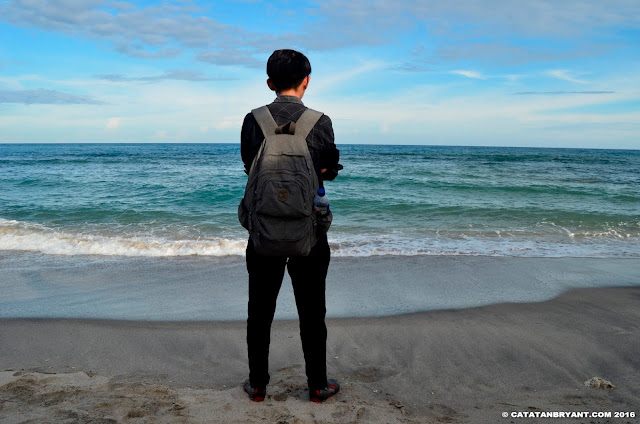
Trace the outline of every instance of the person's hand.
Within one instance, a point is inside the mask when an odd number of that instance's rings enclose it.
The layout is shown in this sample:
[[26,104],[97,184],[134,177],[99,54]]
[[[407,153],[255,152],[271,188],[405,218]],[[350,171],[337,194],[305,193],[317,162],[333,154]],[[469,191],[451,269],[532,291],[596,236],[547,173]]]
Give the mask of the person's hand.
[[339,170],[343,169],[342,165],[338,164],[336,168],[337,169],[333,169],[329,170],[328,168],[322,168],[321,171],[321,176],[322,180],[326,181],[330,181],[334,180],[337,176]]

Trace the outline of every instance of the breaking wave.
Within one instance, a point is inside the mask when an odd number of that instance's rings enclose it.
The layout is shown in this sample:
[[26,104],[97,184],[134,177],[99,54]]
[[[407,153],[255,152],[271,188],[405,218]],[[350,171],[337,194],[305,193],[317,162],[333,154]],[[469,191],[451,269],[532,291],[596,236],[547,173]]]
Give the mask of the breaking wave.
[[39,224],[29,223],[19,221],[0,219],[0,250],[41,252],[47,254],[70,255],[142,256],[149,257],[188,256],[194,255],[211,256],[245,255],[246,241],[219,238],[192,240],[173,240],[150,236],[110,236],[95,234],[74,233],[52,229]]

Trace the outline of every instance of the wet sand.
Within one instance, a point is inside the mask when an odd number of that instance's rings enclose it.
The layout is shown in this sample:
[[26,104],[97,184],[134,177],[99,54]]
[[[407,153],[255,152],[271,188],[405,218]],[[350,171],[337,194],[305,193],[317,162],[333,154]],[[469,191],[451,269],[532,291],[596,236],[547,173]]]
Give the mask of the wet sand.
[[[502,418],[502,412],[611,411],[640,412],[640,287],[573,289],[549,301],[537,303],[505,303],[466,309],[444,310],[376,318],[329,319],[328,362],[329,374],[342,382],[342,393],[320,405],[307,401],[303,361],[296,321],[276,321],[273,328],[271,361],[272,381],[264,403],[251,403],[239,386],[247,375],[244,322],[160,322],[66,319],[0,319],[0,422],[70,422],[253,423],[257,422],[282,423],[531,423],[535,422],[614,423],[637,422],[637,418],[538,419],[534,418]],[[610,381],[616,388],[592,388],[583,384],[594,376]]]
[[[30,253],[0,252],[0,318],[80,318],[146,321],[242,321],[246,320],[247,290],[247,272],[244,257],[180,257],[158,258],[93,256],[65,256]],[[551,299],[572,288],[627,286],[640,286],[640,258],[549,258],[466,256],[372,256],[332,258],[327,279],[327,316],[333,318],[386,316],[435,310],[467,308],[507,302],[538,302]],[[298,319],[289,276],[285,275],[276,313],[276,319]]]

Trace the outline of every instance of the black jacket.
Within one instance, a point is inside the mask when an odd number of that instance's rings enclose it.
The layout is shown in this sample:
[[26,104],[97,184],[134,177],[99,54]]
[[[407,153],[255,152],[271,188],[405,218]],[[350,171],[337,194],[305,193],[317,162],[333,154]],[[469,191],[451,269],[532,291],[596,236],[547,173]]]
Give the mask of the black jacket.
[[[321,187],[323,180],[332,180],[338,175],[339,150],[335,147],[333,130],[331,120],[327,115],[323,115],[308,135],[306,140]],[[264,138],[263,134],[252,113],[248,113],[244,120],[241,133],[241,155],[247,175],[254,159]],[[267,105],[278,127],[289,122],[298,120],[306,108],[299,98],[292,96],[278,96],[273,103]],[[321,174],[320,169],[328,169],[325,173]]]

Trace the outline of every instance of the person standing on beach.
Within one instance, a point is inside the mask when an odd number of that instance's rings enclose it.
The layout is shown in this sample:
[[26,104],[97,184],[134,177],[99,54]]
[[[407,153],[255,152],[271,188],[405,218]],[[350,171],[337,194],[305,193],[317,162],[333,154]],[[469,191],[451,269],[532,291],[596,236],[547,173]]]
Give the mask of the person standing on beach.
[[[317,241],[307,256],[264,256],[258,253],[250,236],[246,251],[246,261],[249,278],[249,292],[247,332],[248,357],[250,374],[244,385],[244,389],[253,401],[264,401],[269,380],[268,363],[271,327],[276,307],[276,302],[286,267],[291,278],[300,322],[300,331],[310,400],[317,402],[323,401],[340,391],[337,380],[327,379],[326,361],[325,282],[330,259],[330,251],[325,230],[318,225]],[[295,124],[307,109],[301,100],[310,82],[311,65],[306,56],[296,50],[275,50],[267,62],[267,85],[278,97],[267,107],[277,126],[276,132],[294,133]],[[334,136],[331,119],[323,114],[307,135],[306,142],[321,188],[323,180],[333,180],[341,167],[338,163],[339,152],[334,143]],[[246,173],[249,174],[253,161],[266,137],[252,112],[244,118],[241,134],[241,154]]]

